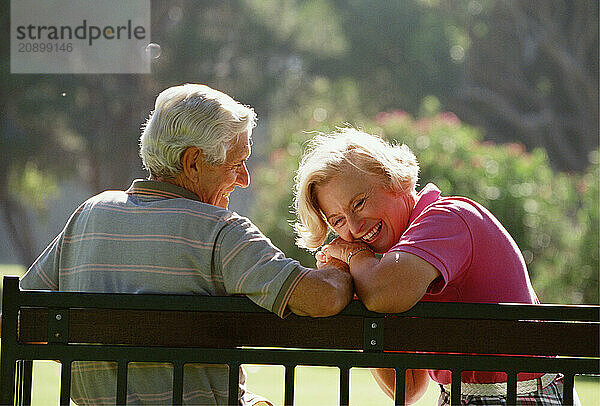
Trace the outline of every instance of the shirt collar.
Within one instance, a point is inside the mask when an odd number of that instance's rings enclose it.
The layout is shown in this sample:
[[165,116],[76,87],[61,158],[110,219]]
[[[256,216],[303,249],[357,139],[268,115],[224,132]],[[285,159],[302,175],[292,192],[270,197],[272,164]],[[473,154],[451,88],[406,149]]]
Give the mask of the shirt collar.
[[425,208],[440,198],[441,192],[434,184],[428,183],[417,195],[417,200],[414,208],[412,212],[409,220],[409,224],[413,222],[423,211]]
[[170,183],[152,180],[135,179],[126,193],[129,194],[135,194],[152,196],[166,198],[185,198],[200,201],[197,195],[186,189]]

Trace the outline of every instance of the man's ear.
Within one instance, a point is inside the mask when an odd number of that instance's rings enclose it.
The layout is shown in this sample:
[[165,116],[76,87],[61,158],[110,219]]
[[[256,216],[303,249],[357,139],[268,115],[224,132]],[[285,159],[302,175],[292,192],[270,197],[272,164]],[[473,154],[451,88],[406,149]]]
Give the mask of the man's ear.
[[181,157],[182,171],[186,178],[193,181],[198,179],[199,172],[201,171],[204,162],[202,150],[197,147],[193,146],[187,148],[184,152]]

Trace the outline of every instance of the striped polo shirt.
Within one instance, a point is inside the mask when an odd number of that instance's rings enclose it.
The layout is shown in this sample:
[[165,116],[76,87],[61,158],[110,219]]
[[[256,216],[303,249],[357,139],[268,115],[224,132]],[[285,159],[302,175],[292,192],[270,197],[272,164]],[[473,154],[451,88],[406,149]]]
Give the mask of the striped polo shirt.
[[[190,294],[218,296],[244,295],[260,306],[284,317],[288,300],[295,286],[308,271],[296,261],[288,258],[270,242],[250,220],[226,209],[203,203],[192,192],[169,183],[147,180],[135,180],[127,191],[106,191],[87,200],[72,214],[64,228],[36,260],[21,280],[20,288],[89,292]],[[113,379],[114,368],[107,363],[79,363],[73,367],[73,399],[82,404],[101,404],[115,397],[102,391],[102,386],[109,386],[107,378]],[[226,398],[226,380],[214,386],[213,372],[219,383],[226,375],[218,368],[192,367],[195,378],[186,377],[184,398],[190,404],[218,404]],[[136,396],[169,403],[169,388],[147,382],[171,382],[165,374],[168,368],[153,367],[132,369],[128,390],[132,400]],[[135,380],[140,381],[140,392],[136,392]]]

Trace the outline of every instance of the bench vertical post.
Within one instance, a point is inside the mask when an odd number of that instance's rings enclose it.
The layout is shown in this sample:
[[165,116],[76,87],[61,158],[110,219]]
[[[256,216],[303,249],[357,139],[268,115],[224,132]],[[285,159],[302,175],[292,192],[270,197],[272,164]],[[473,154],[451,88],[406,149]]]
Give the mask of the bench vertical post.
[[127,380],[128,360],[122,359],[118,361],[117,372],[117,382],[116,405],[125,405],[127,402]]
[[345,406],[349,405],[349,369],[350,369],[347,365],[339,366],[340,376],[340,405]]
[[21,360],[21,378],[19,387],[21,403],[25,406],[31,406],[32,378],[33,360]]
[[517,372],[511,372],[507,373],[507,393],[506,398],[507,400],[507,404],[517,404]]
[[285,365],[284,393],[284,406],[292,406],[293,404],[294,395],[295,365]]
[[60,358],[61,366],[60,394],[60,406],[70,406],[71,367],[72,363],[70,359],[63,359],[65,358],[61,359]]
[[16,388],[15,389],[15,399],[14,404],[19,405],[23,405],[23,388],[24,366],[24,361],[18,360],[15,365],[16,367],[15,377],[16,375],[15,384]]
[[402,368],[395,368],[395,405],[400,405],[405,406],[405,393],[406,369]]
[[239,383],[240,363],[228,363],[229,369],[229,378],[228,405],[236,405],[240,402],[238,401],[239,389]]
[[3,282],[2,315],[3,320],[1,354],[2,364],[0,373],[2,378],[0,384],[0,404],[10,405],[14,404],[16,382],[15,382],[17,342],[17,322],[19,285],[19,278],[15,276],[5,276]]
[[574,375],[571,373],[565,373],[563,380],[563,404],[570,406],[574,404],[573,387],[574,389]]
[[462,370],[451,370],[451,406],[461,406],[461,380]]
[[173,397],[172,399],[173,405],[183,405],[183,393],[184,387],[183,389],[184,362],[178,361],[173,363]]

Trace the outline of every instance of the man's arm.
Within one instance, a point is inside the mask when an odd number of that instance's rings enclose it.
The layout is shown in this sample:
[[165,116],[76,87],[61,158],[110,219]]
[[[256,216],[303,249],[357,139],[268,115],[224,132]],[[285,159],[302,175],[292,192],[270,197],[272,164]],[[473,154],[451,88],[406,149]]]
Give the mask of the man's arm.
[[333,265],[328,265],[320,269],[309,269],[307,275],[303,277],[293,291],[288,302],[288,308],[294,313],[302,316],[323,317],[335,315],[345,308],[352,299],[354,290],[351,274]]
[[60,253],[63,234],[61,231],[55,238],[46,248],[34,262],[20,279],[19,285],[21,289],[32,290],[58,290],[59,286],[58,265],[60,261]]

